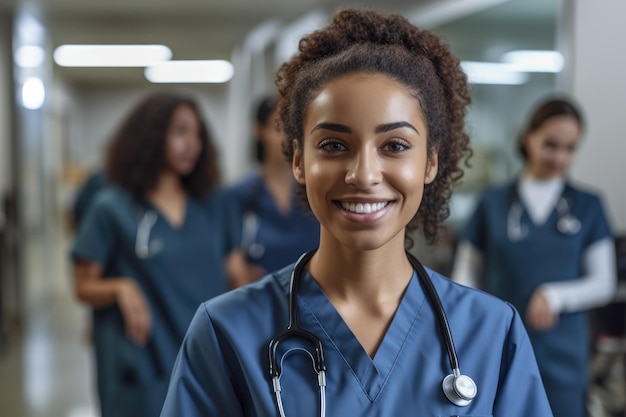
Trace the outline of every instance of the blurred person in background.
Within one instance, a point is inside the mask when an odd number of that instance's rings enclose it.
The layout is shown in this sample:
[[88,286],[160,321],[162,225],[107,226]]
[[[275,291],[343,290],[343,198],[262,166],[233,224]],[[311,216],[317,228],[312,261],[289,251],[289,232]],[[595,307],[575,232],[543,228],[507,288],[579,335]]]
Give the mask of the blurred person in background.
[[71,251],[75,267],[75,290],[77,298],[93,308],[93,339],[95,350],[98,388],[102,417],[153,417],[159,415],[175,357],[188,325],[200,302],[225,292],[229,286],[225,268],[225,259],[238,242],[240,234],[235,204],[218,186],[220,178],[214,144],[196,103],[191,98],[168,93],[157,93],[145,97],[131,112],[110,142],[106,163],[106,176],[112,186],[98,193],[80,226]]
[[519,149],[525,161],[523,172],[513,183],[491,188],[485,192],[476,209],[461,232],[452,275],[455,281],[485,290],[513,304],[522,314],[532,342],[542,377],[555,417],[582,417],[586,415],[590,345],[588,310],[608,303],[613,296],[616,283],[615,254],[612,234],[599,195],[572,184],[566,174],[577,150],[583,130],[583,121],[579,109],[567,99],[555,98],[544,101],[536,108],[520,138]]
[[315,217],[303,210],[296,193],[296,183],[293,177],[291,166],[282,152],[283,133],[278,124],[277,95],[268,95],[259,99],[254,116],[254,136],[257,161],[261,164],[260,171],[252,174],[230,188],[229,192],[237,201],[240,209],[242,226],[241,250],[237,255],[243,259],[238,263],[241,267],[230,271],[236,287],[255,280],[270,272],[292,263],[303,253],[318,246],[319,242],[319,223]]

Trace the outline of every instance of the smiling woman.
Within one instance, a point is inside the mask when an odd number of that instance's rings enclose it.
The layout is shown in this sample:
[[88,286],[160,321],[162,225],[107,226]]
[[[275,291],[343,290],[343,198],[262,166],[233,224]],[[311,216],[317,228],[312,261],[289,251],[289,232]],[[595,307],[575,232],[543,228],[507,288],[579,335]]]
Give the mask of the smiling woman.
[[464,126],[465,108],[469,102],[466,77],[446,45],[433,33],[417,28],[400,16],[353,9],[338,10],[330,25],[301,39],[299,53],[280,67],[277,75],[281,124],[286,134],[283,148],[301,189],[300,196],[321,224],[319,248],[303,255],[299,261],[258,281],[204,303],[197,312],[179,352],[162,413],[162,417],[215,415],[246,416],[298,416],[331,415],[427,416],[551,416],[528,337],[516,310],[498,299],[454,283],[422,265],[407,253],[407,231],[418,227],[431,242],[436,239],[439,225],[447,216],[451,185],[463,176],[459,164],[470,152]]

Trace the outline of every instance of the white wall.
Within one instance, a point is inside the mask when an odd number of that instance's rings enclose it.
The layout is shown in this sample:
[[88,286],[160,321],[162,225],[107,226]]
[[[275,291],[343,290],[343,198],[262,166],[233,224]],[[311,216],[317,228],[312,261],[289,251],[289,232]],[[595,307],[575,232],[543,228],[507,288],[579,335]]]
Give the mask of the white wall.
[[626,56],[624,52],[626,5],[623,0],[574,0],[571,11],[570,45],[573,68],[570,76],[571,90],[584,108],[587,121],[587,131],[572,170],[573,177],[597,188],[602,192],[615,233],[626,234],[626,164]]

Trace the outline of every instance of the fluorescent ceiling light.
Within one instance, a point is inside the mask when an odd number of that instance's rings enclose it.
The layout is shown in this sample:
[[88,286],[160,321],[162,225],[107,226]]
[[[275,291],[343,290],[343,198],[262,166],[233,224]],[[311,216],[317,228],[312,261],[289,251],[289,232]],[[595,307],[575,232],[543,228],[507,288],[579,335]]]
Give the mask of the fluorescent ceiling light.
[[159,62],[171,59],[172,53],[170,49],[164,45],[80,45],[76,44],[72,45],[60,45],[54,52],[54,60],[58,65],[66,67],[143,67],[155,64]]
[[25,45],[18,48],[15,53],[15,62],[19,67],[26,68],[35,68],[40,66],[44,61],[45,57],[45,53],[42,47],[38,46],[30,45]]
[[557,73],[563,70],[564,62],[563,56],[557,51],[543,50],[519,50],[506,53],[501,57],[503,62],[515,65],[519,71],[530,72],[544,72]]
[[232,77],[234,73],[233,65],[228,61],[224,60],[180,60],[178,61],[165,61],[146,68],[144,72],[146,78],[153,83],[223,83],[229,81]]
[[460,63],[467,75],[469,83],[476,84],[487,84],[518,85],[527,82],[527,74],[518,71],[516,66],[512,64],[484,62],[464,61]]
[[409,20],[419,26],[432,27],[450,22],[459,19],[504,3],[510,2],[512,0],[439,0],[428,2],[416,2],[424,5],[419,5],[404,14]]

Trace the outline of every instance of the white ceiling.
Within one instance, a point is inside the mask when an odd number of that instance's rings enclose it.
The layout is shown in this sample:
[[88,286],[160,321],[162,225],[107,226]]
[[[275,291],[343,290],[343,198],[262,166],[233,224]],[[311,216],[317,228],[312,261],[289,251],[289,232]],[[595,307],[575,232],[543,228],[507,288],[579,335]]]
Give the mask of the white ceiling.
[[[51,51],[63,43],[160,43],[168,45],[173,51],[173,59],[230,59],[234,47],[240,45],[253,28],[270,19],[276,19],[284,25],[313,10],[329,12],[339,7],[353,5],[362,6],[388,12],[407,13],[421,7],[430,7],[444,3],[476,3],[475,8],[494,3],[506,3],[495,8],[494,19],[540,19],[548,14],[553,14],[554,0],[369,0],[354,1],[334,0],[99,0],[41,0],[33,2],[40,5],[41,19],[47,28]],[[143,70],[138,68],[95,69],[91,68],[62,68],[54,65],[54,73],[70,84],[78,87],[139,85],[148,83],[143,76]],[[20,0],[0,0],[0,13],[7,15],[12,14]]]

